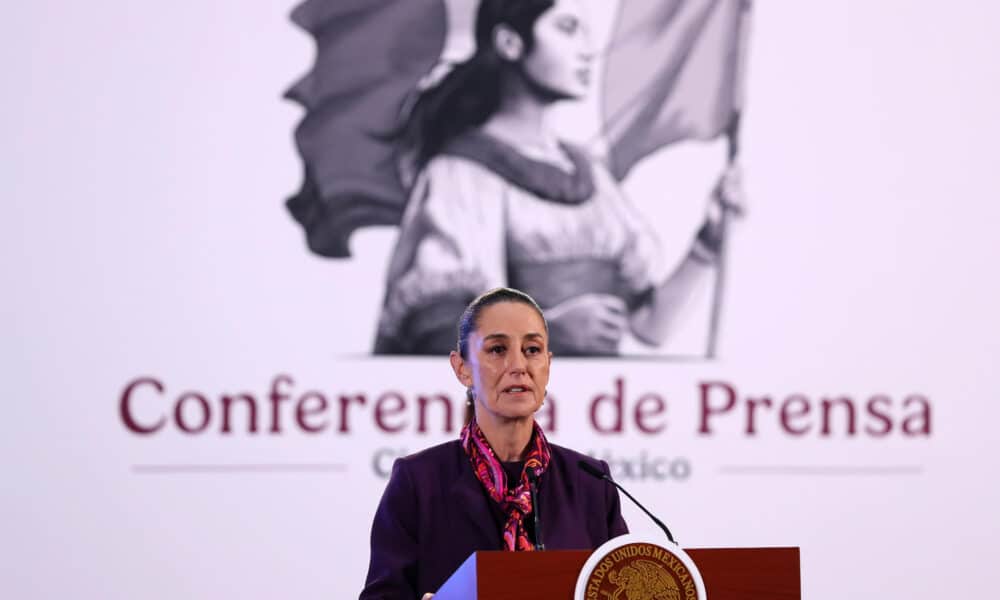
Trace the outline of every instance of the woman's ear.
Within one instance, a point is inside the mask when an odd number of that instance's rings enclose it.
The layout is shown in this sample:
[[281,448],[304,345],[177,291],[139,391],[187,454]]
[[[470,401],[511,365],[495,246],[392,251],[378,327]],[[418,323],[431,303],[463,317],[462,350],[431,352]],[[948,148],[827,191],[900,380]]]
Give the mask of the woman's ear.
[[466,362],[457,351],[452,350],[449,356],[450,362],[456,377],[462,385],[468,388],[473,385],[473,379]]
[[519,61],[523,57],[525,49],[523,40],[520,34],[507,25],[503,24],[498,24],[493,31],[493,37],[494,49],[499,56],[506,61],[513,62]]

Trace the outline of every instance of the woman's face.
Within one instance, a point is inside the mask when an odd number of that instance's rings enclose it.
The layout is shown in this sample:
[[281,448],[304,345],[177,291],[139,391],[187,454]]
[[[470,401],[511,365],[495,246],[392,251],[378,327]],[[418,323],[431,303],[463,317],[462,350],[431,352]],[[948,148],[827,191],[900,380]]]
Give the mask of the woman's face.
[[532,415],[542,406],[548,381],[551,358],[545,326],[539,314],[530,305],[519,302],[501,302],[487,307],[481,311],[475,331],[470,334],[467,361],[453,353],[452,363],[457,375],[464,385],[473,387],[478,414],[484,411],[502,420],[524,418]]
[[583,9],[578,0],[556,0],[555,5],[540,16],[534,26],[534,45],[522,62],[522,68],[525,75],[532,83],[558,99],[577,99],[586,96],[590,84],[593,50],[589,29]]

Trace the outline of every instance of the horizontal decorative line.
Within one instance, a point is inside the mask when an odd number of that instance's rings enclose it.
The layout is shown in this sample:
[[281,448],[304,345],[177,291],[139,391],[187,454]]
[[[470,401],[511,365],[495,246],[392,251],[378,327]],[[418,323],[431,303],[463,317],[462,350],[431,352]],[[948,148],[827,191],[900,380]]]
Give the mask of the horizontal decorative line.
[[720,467],[720,473],[734,475],[809,475],[832,476],[874,475],[918,475],[923,473],[923,467],[916,465],[875,466],[825,465],[730,465]]
[[[621,354],[623,355],[559,356],[560,364],[567,363],[584,363],[600,361],[606,361],[618,363],[633,362],[678,363],[709,363],[715,360],[701,355],[676,355],[672,354],[654,355],[635,354],[635,355]],[[335,358],[346,360],[383,362],[392,361],[421,361],[431,362],[435,361],[440,362],[443,355],[379,355],[367,353],[345,353],[335,355]]]
[[342,472],[347,470],[346,465],[333,463],[262,463],[260,464],[148,464],[132,465],[131,469],[133,473],[146,474],[201,473],[250,473],[303,472]]

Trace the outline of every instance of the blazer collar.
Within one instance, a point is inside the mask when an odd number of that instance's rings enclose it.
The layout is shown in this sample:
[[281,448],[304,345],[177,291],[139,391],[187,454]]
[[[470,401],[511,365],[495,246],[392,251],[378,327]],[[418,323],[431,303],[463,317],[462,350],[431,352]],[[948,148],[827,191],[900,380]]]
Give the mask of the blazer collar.
[[459,447],[460,461],[459,474],[452,485],[450,491],[461,512],[460,518],[470,519],[475,529],[487,541],[490,547],[501,548],[501,537],[500,532],[496,530],[496,526],[488,504],[489,500],[482,485],[476,477],[463,450]]

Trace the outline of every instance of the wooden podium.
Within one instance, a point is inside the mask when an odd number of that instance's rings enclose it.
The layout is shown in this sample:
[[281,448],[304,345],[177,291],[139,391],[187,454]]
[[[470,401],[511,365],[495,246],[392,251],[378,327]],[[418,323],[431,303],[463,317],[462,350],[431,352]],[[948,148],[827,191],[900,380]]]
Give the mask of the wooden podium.
[[[510,600],[572,600],[577,578],[591,551],[506,552],[500,551],[480,551],[471,555],[435,594],[434,600]],[[801,600],[799,550],[796,546],[775,548],[716,549],[684,549],[696,564],[703,578],[709,600]]]

